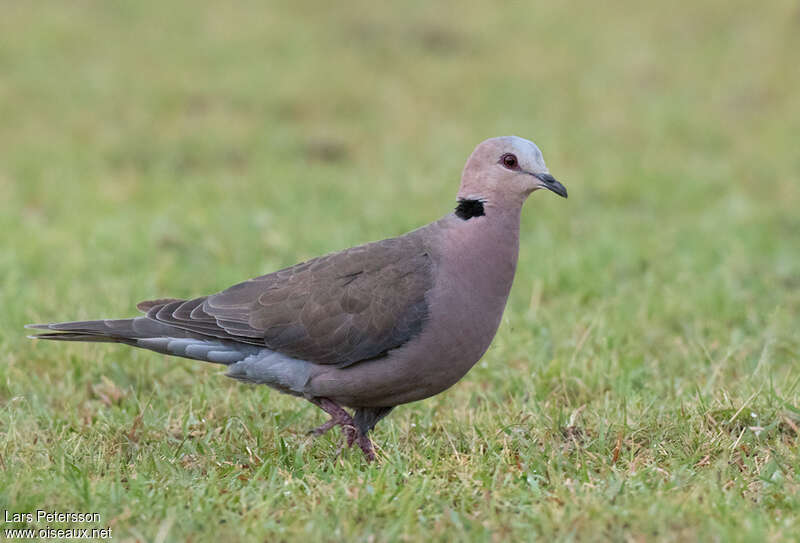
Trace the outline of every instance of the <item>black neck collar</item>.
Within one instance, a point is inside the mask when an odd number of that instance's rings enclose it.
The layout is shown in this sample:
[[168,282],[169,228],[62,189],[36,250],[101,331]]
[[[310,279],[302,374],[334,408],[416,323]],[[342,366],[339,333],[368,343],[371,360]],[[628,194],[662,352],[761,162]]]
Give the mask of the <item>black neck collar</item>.
[[485,216],[483,201],[472,199],[459,199],[457,207],[455,209],[455,215],[463,220],[468,220],[474,217]]

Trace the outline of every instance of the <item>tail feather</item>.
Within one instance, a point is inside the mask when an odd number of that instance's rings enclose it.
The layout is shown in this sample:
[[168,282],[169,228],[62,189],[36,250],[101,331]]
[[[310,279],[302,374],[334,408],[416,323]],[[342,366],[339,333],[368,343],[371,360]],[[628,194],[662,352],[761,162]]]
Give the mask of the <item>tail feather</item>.
[[121,343],[150,350],[164,354],[229,365],[261,351],[258,346],[210,338],[143,317],[129,319],[80,321],[43,324],[28,324],[26,328],[44,330],[49,332],[27,336],[33,339],[64,341],[99,342]]
[[[166,324],[160,323],[144,317],[138,317],[130,319],[112,319],[85,321],[77,321],[41,324],[28,324],[26,328],[50,330],[51,333],[34,336],[44,339],[52,339],[60,332],[68,333],[74,336],[71,340],[82,340],[77,335],[82,335],[105,338],[105,341],[117,342],[121,340],[168,335],[174,337],[192,337],[189,333]],[[102,341],[95,338],[94,341]]]
[[134,340],[129,340],[122,338],[115,338],[97,335],[94,335],[82,332],[54,332],[52,333],[48,333],[28,335],[28,339],[41,339],[59,341],[70,341],[93,342],[104,342],[129,343]]
[[[190,332],[166,323],[155,321],[147,317],[139,317],[131,319],[82,321],[27,325],[26,328],[46,331],[40,334],[29,336],[34,339],[63,341],[102,342],[121,343],[165,354],[229,366],[226,376],[242,381],[267,385],[286,393],[298,396],[306,394],[313,364],[304,360],[295,359],[262,346],[221,338],[205,336],[197,332]],[[374,424],[383,414],[369,419],[366,424]]]

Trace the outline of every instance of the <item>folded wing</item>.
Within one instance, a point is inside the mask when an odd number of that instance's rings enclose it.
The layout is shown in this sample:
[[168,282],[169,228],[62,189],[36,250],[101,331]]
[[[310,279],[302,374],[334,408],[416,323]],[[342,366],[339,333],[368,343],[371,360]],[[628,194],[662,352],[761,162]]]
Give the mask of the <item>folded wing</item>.
[[428,315],[426,294],[433,284],[430,257],[421,239],[413,234],[371,243],[321,257],[235,285],[220,293],[191,300],[160,300],[138,304],[149,318],[199,334],[264,346],[292,357],[322,364],[350,365],[360,361],[379,357],[405,343],[420,331]]

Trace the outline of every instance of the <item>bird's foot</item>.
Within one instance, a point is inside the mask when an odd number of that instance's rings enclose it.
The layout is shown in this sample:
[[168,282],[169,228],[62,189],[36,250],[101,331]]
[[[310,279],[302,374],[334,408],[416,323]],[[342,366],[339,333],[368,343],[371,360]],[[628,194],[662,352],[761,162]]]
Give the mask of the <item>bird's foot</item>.
[[342,425],[344,435],[345,435],[347,448],[350,448],[357,439],[357,431],[354,426],[346,421],[340,422],[333,417],[321,425],[308,431],[307,434],[318,437],[326,433],[338,424]]
[[368,461],[373,461],[375,457],[374,449],[370,439],[359,431],[350,414],[340,406],[331,400],[326,398],[314,398],[311,401],[331,416],[330,420],[309,432],[315,435],[322,435],[333,427],[337,425],[341,426],[345,437],[346,446],[350,448],[354,443],[358,444]]
[[332,428],[338,423],[332,418],[320,426],[319,426],[308,431],[307,434],[316,436],[320,436],[324,434]]
[[369,437],[365,435],[358,431],[358,437],[357,441],[368,462],[374,461],[376,457],[373,445]]

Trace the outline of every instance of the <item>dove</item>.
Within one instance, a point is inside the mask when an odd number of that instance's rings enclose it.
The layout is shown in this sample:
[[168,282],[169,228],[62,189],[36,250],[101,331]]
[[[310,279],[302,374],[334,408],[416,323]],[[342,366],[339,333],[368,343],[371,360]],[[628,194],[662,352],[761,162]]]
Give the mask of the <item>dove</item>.
[[368,243],[323,256],[234,285],[216,294],[187,299],[165,298],[138,303],[141,317],[26,325],[47,331],[28,337],[48,340],[120,343],[161,353],[228,366],[226,376],[246,383],[261,384],[311,402],[327,413],[331,419],[310,432],[320,435],[339,425],[349,446],[357,444],[369,462],[375,459],[375,448],[368,434],[396,406],[438,395],[459,381],[487,351],[500,325],[517,266],[522,206],[530,194],[542,188],[566,198],[568,190],[549,173],[540,150],[533,142],[514,136],[491,138],[477,145],[464,165],[455,210],[440,219],[398,237]]

